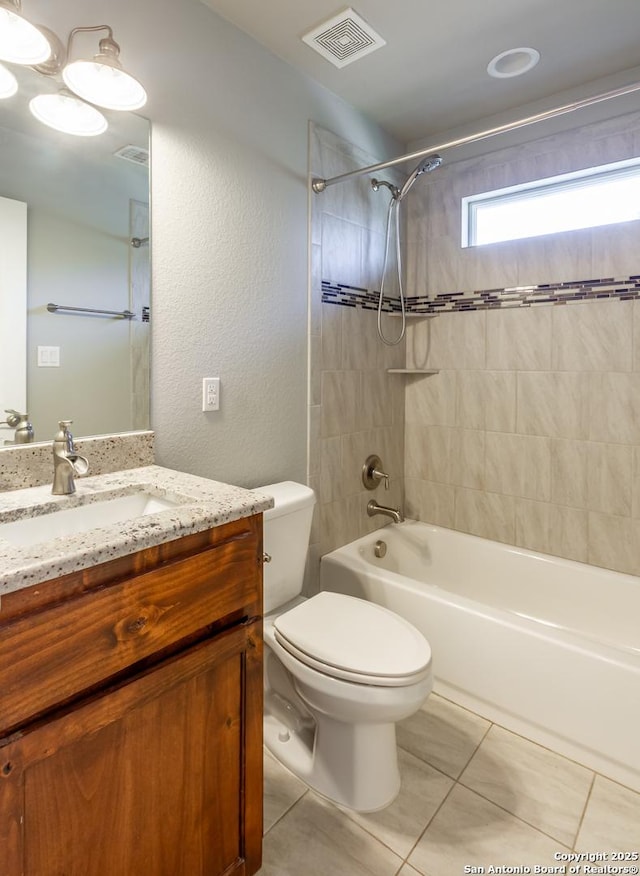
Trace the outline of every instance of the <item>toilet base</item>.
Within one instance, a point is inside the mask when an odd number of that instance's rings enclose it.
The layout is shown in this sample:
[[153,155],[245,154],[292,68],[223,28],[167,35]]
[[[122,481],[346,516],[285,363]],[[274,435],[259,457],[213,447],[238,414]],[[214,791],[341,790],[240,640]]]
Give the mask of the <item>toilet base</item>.
[[374,724],[345,724],[322,714],[317,716],[315,723],[297,714],[294,706],[288,711],[283,712],[281,697],[270,706],[268,693],[265,700],[264,739],[266,747],[281,763],[318,793],[336,803],[358,811],[375,811],[387,807],[397,796],[400,786],[394,723]]

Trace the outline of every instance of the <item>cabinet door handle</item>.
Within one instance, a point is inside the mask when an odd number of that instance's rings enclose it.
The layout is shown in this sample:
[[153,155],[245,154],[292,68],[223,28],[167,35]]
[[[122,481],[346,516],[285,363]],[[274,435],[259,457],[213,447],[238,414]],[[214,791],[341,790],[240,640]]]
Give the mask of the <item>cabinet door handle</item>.
[[265,552],[264,554],[263,552],[263,563],[270,563],[272,559],[271,555]]

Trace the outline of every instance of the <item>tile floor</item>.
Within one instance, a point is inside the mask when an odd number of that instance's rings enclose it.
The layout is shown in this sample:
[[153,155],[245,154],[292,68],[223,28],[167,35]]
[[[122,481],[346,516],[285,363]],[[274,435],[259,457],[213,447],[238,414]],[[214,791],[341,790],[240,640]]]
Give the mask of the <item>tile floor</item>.
[[[265,753],[264,862],[259,876],[455,876],[466,873],[613,873],[626,871],[588,869],[586,857],[577,866],[568,853],[640,852],[640,795],[538,745],[512,733],[432,693],[424,708],[397,727],[403,789],[394,803],[381,813],[363,814],[343,810],[315,794]],[[590,866],[625,866],[625,862],[616,862],[609,856]]]

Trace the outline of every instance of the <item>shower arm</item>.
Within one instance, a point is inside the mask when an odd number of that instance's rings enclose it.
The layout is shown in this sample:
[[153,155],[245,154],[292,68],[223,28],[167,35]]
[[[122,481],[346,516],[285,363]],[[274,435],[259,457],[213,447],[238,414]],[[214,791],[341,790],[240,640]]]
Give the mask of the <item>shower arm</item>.
[[611,99],[628,95],[640,90],[640,81],[604,93],[577,101],[512,122],[508,123],[474,134],[407,154],[400,157],[352,171],[328,179],[312,178],[311,185],[314,192],[319,194],[329,187],[355,177],[375,172],[410,161],[414,161],[430,154],[480,141],[501,134],[506,133],[577,110]]

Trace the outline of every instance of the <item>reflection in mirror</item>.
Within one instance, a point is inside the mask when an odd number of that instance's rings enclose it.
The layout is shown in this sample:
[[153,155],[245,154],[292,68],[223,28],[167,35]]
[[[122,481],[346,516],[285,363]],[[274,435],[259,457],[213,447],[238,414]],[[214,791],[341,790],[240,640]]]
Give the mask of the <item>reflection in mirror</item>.
[[[29,98],[56,85],[28,68],[11,67],[19,82],[18,94],[0,102],[0,384],[0,420],[6,420],[6,408],[28,413],[38,441],[51,441],[60,419],[71,419],[76,437],[149,428],[149,333],[150,281],[148,149],[149,122],[131,113],[108,112],[109,130],[98,137],[76,137],[51,130],[32,117],[28,108]],[[14,429],[0,423],[0,447],[14,440]],[[133,317],[88,313],[83,310],[131,312]],[[46,306],[51,303],[63,306],[52,313]]]

